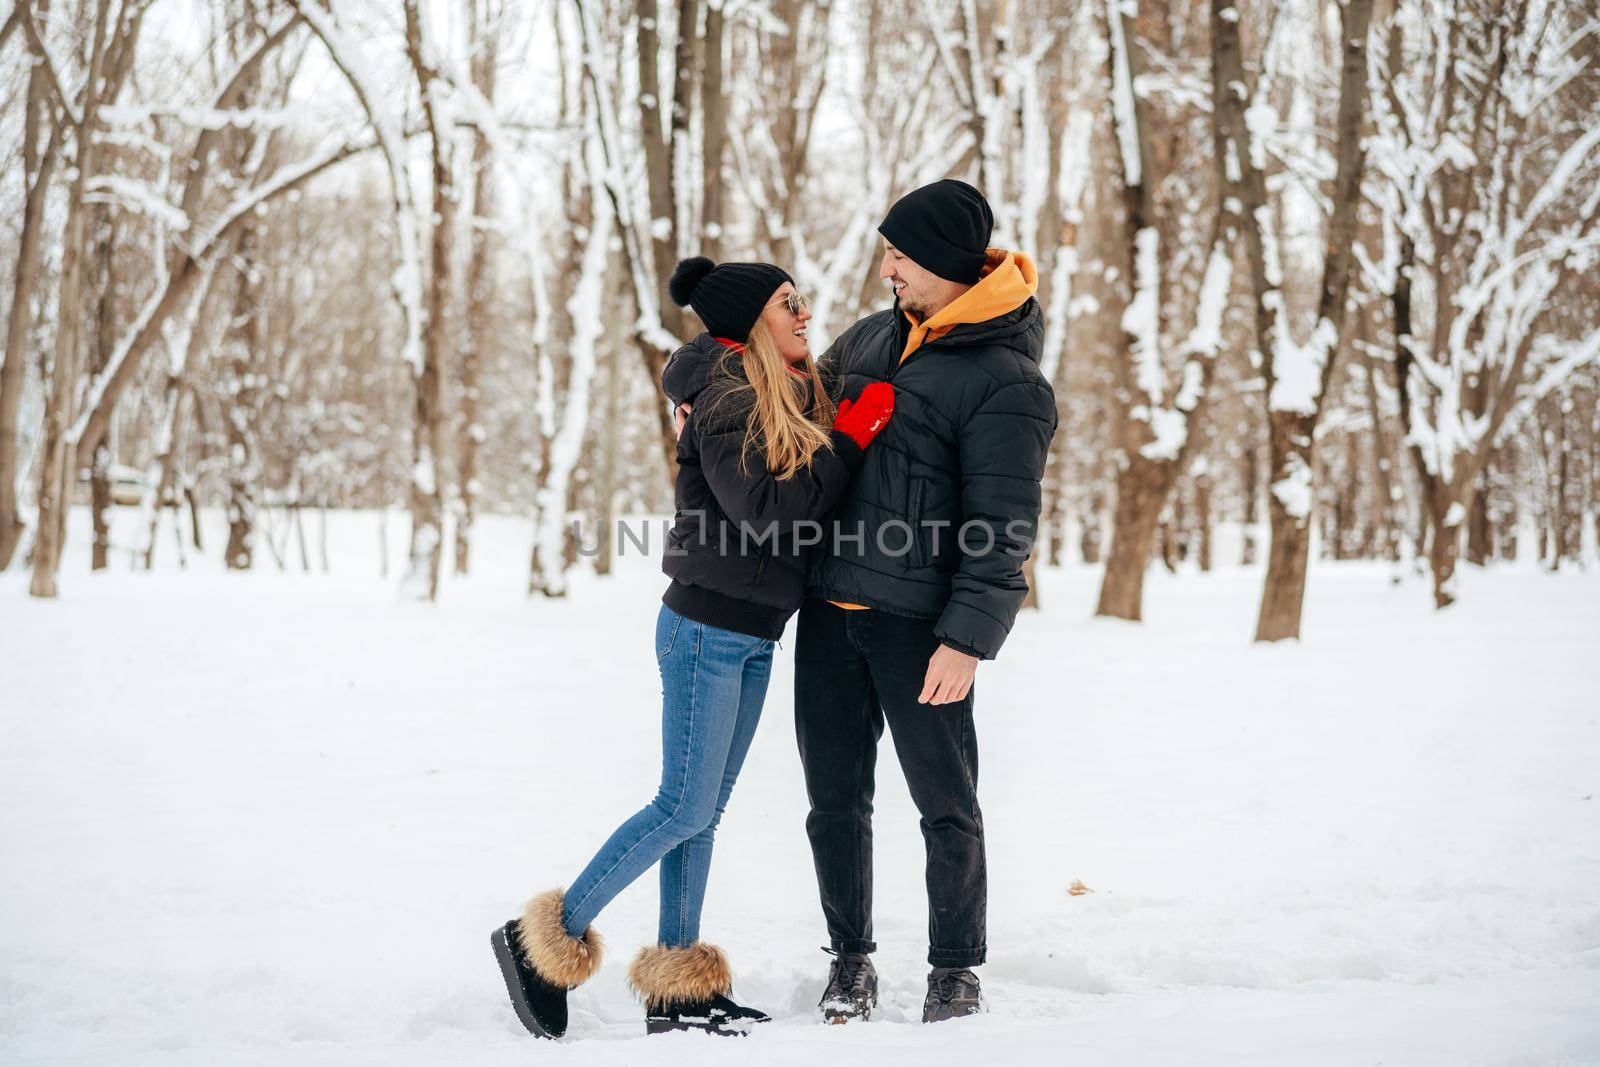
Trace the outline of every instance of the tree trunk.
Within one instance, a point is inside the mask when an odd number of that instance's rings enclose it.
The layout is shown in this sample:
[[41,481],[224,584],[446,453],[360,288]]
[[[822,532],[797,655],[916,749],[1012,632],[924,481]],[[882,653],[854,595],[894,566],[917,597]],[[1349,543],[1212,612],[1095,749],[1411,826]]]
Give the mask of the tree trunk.
[[54,124],[42,152],[38,143],[42,124],[47,119],[45,73],[42,65],[35,64],[30,75],[24,123],[23,157],[26,197],[22,215],[4,355],[0,362],[0,572],[9,566],[23,531],[16,494],[19,472],[19,407],[31,345],[33,295],[40,277],[44,208],[50,186],[51,175],[62,146],[66,118]]
[[[107,366],[114,345],[116,324],[115,306],[114,251],[117,243],[114,219],[108,206],[98,204],[94,212],[93,239],[95,254],[95,274],[96,306],[93,371],[98,374]],[[111,438],[109,433],[93,450],[91,461],[91,505],[92,525],[91,570],[99,571],[107,568],[110,544],[111,492],[110,486]]]
[[1554,548],[1552,571],[1558,571],[1562,562],[1572,559],[1576,554],[1573,550],[1577,540],[1573,535],[1577,527],[1570,505],[1572,496],[1571,451],[1568,423],[1568,404],[1558,401],[1556,408],[1558,414],[1555,420],[1557,431],[1555,463],[1555,487],[1552,511],[1554,516],[1553,533]]
[[[1376,381],[1376,372],[1373,365],[1374,357],[1369,354],[1363,358],[1365,391],[1373,424],[1373,468],[1374,490],[1378,497],[1376,520],[1379,524],[1380,553],[1388,561],[1398,561],[1401,536],[1401,524],[1396,512],[1393,451],[1383,418]],[[1364,326],[1370,321],[1364,314],[1361,320]]]
[[1260,492],[1259,481],[1259,459],[1256,448],[1248,444],[1242,449],[1243,469],[1243,487],[1242,492],[1244,507],[1242,529],[1241,566],[1254,566],[1259,554],[1257,534]]
[[[160,513],[173,487],[176,451],[181,437],[184,394],[176,378],[169,378],[166,390],[162,437],[163,444],[151,466],[140,516],[145,525],[142,566],[146,570],[153,569],[153,558],[157,540]],[[181,529],[175,514],[175,527]],[[182,546],[180,534],[180,560]]]
[[1477,490],[1467,516],[1466,533],[1467,537],[1466,554],[1467,562],[1483,568],[1488,562],[1492,553],[1492,543],[1488,511],[1489,486],[1493,477],[1491,467],[1493,454],[1480,475]]
[[1134,453],[1117,477],[1117,495],[1110,554],[1105,567],[1096,615],[1140,621],[1144,575],[1153,549],[1161,508],[1170,488],[1170,464],[1150,460]]
[[[1066,495],[1058,477],[1055,492],[1051,494],[1050,509],[1047,521],[1048,536],[1046,540],[1047,550],[1047,566],[1058,567],[1063,564],[1067,514]],[[1065,467],[1065,461],[1061,461],[1060,466]]]
[[595,142],[585,146],[586,156],[578,173],[589,185],[588,196],[574,205],[589,210],[583,224],[587,230],[567,306],[572,330],[566,346],[566,390],[557,431],[547,442],[545,477],[540,483],[536,540],[530,590],[561,597],[566,591],[565,571],[577,555],[567,518],[576,499],[574,488],[588,471],[578,462],[587,433],[591,392],[598,355],[610,240],[616,220],[598,174],[601,163]]
[[254,265],[259,237],[257,226],[248,223],[239,237],[236,258],[242,267],[237,272],[237,286],[224,344],[227,348],[225,414],[227,441],[228,538],[224,556],[226,569],[243,571],[252,569],[259,511],[258,494],[263,484],[263,470],[257,429],[261,399],[258,384],[264,375],[264,312]]
[[[1242,196],[1254,302],[1255,337],[1266,386],[1264,390],[1269,426],[1271,540],[1267,576],[1258,617],[1256,641],[1298,638],[1305,583],[1313,502],[1315,432],[1341,348],[1349,289],[1355,261],[1353,251],[1365,158],[1361,136],[1368,96],[1367,38],[1373,0],[1351,0],[1341,11],[1341,55],[1332,209],[1324,236],[1324,258],[1314,330],[1303,346],[1294,344],[1278,268],[1267,250],[1266,177],[1256,160],[1264,155],[1244,117],[1250,99],[1241,64],[1237,10],[1226,0],[1212,0],[1211,15],[1214,56],[1214,111],[1227,127],[1243,172],[1238,188]],[[1276,364],[1287,357],[1290,364],[1281,377]]]
[[[485,434],[479,422],[479,381],[486,338],[491,335],[492,261],[493,173],[489,139],[480,131],[475,135],[472,162],[474,185],[471,254],[467,282],[467,320],[463,323],[461,352],[458,368],[460,419],[458,441],[458,506],[455,527],[454,570],[459,574],[469,573],[472,535],[476,515],[478,451]],[[498,40],[497,25],[489,27],[486,35],[479,18],[479,0],[466,0],[473,83],[486,101],[494,100]]]
[[455,207],[449,152],[448,131],[443,128],[436,106],[436,72],[427,65],[432,59],[423,53],[421,17],[417,0],[408,0],[405,6],[408,55],[421,95],[430,149],[433,198],[432,231],[421,365],[415,379],[411,485],[409,497],[412,525],[405,585],[417,599],[437,600],[444,520],[440,476],[441,447],[444,440],[441,386],[442,364],[445,353]]
[[[723,75],[723,57],[724,15],[721,3],[713,3],[706,9],[706,26],[703,47],[703,65],[701,82],[703,159],[701,230],[702,253],[719,262],[724,221],[722,168],[727,122],[727,101]],[[803,176],[798,173],[790,173],[791,181]]]
[[1271,538],[1266,579],[1255,637],[1256,641],[1273,641],[1289,638],[1299,639],[1310,541],[1310,527],[1304,516],[1292,515],[1274,494],[1268,501]]
[[620,372],[621,353],[613,346],[607,346],[604,383],[605,399],[605,421],[599,429],[602,439],[601,469],[595,510],[600,528],[595,542],[599,552],[594,564],[597,575],[612,574],[614,552],[612,547],[615,537],[615,498],[619,490],[618,467],[619,439],[622,417],[621,403],[622,383]]
[[1433,593],[1436,609],[1442,609],[1451,605],[1456,599],[1454,589],[1454,574],[1460,551],[1460,526],[1445,526],[1442,517],[1431,519],[1433,532],[1428,551],[1428,555],[1433,584]]
[[1492,516],[1492,521],[1496,528],[1494,539],[1497,558],[1513,563],[1518,557],[1518,528],[1520,517],[1515,495],[1507,499],[1497,515]]
[[1103,517],[1105,502],[1101,477],[1096,477],[1090,488],[1087,506],[1080,516],[1080,556],[1083,563],[1092,565],[1100,563],[1103,547]]
[[1364,557],[1371,533],[1363,534],[1360,503],[1360,482],[1355,473],[1359,467],[1360,455],[1356,436],[1346,431],[1343,435],[1345,448],[1344,465],[1344,476],[1335,490],[1333,514],[1334,518],[1333,558],[1342,562]]
[[109,564],[111,510],[113,506],[109,474],[110,456],[108,447],[103,443],[94,451],[90,469],[91,481],[90,485],[93,533],[91,551],[91,571],[105,570]]
[[1177,464],[1174,459],[1148,459],[1141,449],[1153,439],[1150,414],[1137,421],[1132,413],[1141,406],[1148,412],[1160,401],[1165,374],[1160,355],[1162,267],[1154,192],[1156,185],[1147,106],[1132,87],[1140,72],[1140,55],[1134,47],[1134,21],[1128,12],[1108,11],[1106,24],[1111,53],[1112,94],[1125,94],[1132,104],[1126,112],[1118,110],[1115,129],[1122,147],[1121,195],[1124,211],[1122,234],[1130,251],[1131,289],[1122,319],[1123,334],[1115,395],[1121,409],[1119,433],[1122,462],[1118,472],[1111,549],[1104,573],[1096,615],[1140,621],[1143,581]]
[[196,552],[203,552],[202,526],[199,513],[199,505],[193,477],[189,477],[184,480],[183,491],[183,497],[188,506],[191,526],[191,536],[192,544]]
[[88,178],[95,170],[98,140],[88,133],[94,128],[103,82],[109,0],[98,0],[88,70],[88,78],[76,148],[75,168],[67,199],[67,215],[62,237],[61,277],[57,307],[57,337],[45,418],[45,435],[38,502],[39,507],[30,592],[35,597],[52,598],[58,595],[58,574],[77,471],[76,450],[69,434],[76,417],[80,352],[78,324],[81,317],[82,278],[86,223],[83,195]]
[[[680,138],[687,130],[692,102],[692,57],[700,0],[681,0],[676,4],[677,24],[672,27],[674,46],[674,76],[668,126],[663,126],[661,112],[659,10],[658,0],[637,0],[639,101],[640,134],[644,149],[650,217],[652,221],[650,248],[658,289],[664,287],[676,264],[678,190],[675,179],[675,158]],[[677,336],[684,336],[685,320],[682,310],[658,298],[661,326]],[[628,220],[619,218],[619,224],[626,225]]]
[[1175,530],[1173,521],[1168,520],[1157,523],[1156,554],[1169,573],[1176,574],[1181,557],[1180,536]]
[[1310,451],[1315,418],[1288,412],[1270,412],[1270,443],[1273,462],[1268,499],[1270,531],[1267,573],[1254,640],[1267,641],[1298,638],[1309,554],[1312,481],[1312,459]]

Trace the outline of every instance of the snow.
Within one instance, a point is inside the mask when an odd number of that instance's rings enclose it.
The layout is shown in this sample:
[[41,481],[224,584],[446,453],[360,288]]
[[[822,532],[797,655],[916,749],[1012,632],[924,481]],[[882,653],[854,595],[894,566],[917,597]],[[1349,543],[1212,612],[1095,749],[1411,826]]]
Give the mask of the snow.
[[1164,407],[1153,408],[1143,405],[1137,405],[1129,411],[1134,420],[1149,421],[1153,439],[1140,448],[1141,455],[1151,460],[1176,460],[1187,440],[1188,432],[1188,418],[1186,413]]
[[1136,106],[1128,47],[1124,32],[1123,19],[1133,15],[1120,0],[1107,0],[1106,18],[1112,49],[1112,97],[1114,125],[1122,160],[1124,183],[1130,187],[1140,184],[1142,176]]
[[[1242,174],[1235,141],[1231,138],[1224,144],[1224,154],[1225,176],[1228,183],[1235,186],[1242,178]],[[1241,209],[1241,201],[1236,197],[1225,197],[1224,209],[1233,214],[1238,214]]]
[[411,483],[423,496],[432,496],[437,490],[435,466],[431,451],[423,446],[411,469]]
[[171,117],[188,126],[212,130],[257,128],[266,129],[278,129],[289,125],[290,113],[282,108],[249,107],[234,109],[222,109],[193,106],[159,107],[124,105],[100,107],[97,114],[107,125],[136,125],[157,117]]
[[[1097,568],[1040,569],[1044,611],[1025,613],[999,661],[982,665],[978,725],[991,878],[987,1016],[930,1030],[915,1024],[925,966],[921,834],[887,744],[879,759],[876,914],[885,1007],[881,1022],[821,1028],[810,1017],[826,971],[791,723],[793,641],[780,649],[761,731],[719,833],[705,932],[730,952],[739,995],[777,1018],[743,1045],[689,1035],[647,1040],[623,980],[627,958],[656,928],[654,878],[633,885],[597,921],[612,954],[596,979],[575,993],[571,1037],[535,1046],[514,1020],[486,942],[531,892],[570,879],[611,826],[648,798],[656,772],[658,679],[648,651],[661,584],[654,560],[629,554],[611,580],[579,575],[565,601],[523,598],[530,524],[488,515],[475,524],[473,576],[446,579],[438,605],[397,604],[378,567],[379,515],[333,513],[329,574],[229,573],[203,555],[180,574],[162,537],[153,574],[126,572],[135,512],[115,509],[113,570],[90,577],[86,511],[75,513],[59,601],[27,598],[25,573],[0,575],[0,633],[5,634],[0,759],[0,1062],[215,1064],[925,1064],[932,1055],[955,1062],[1268,1065],[1592,1063],[1600,1053],[1600,955],[1597,664],[1591,653],[1600,620],[1596,576],[1463,568],[1461,604],[1435,615],[1423,579],[1392,586],[1388,565],[1313,564],[1304,641],[1288,648],[1251,645],[1259,569],[1147,576],[1144,625],[1090,619]],[[221,512],[207,514],[209,546],[225,543]]]
[[1303,522],[1310,517],[1314,502],[1312,470],[1298,453],[1290,453],[1286,460],[1286,468],[1284,476],[1272,484],[1271,491],[1288,515]]
[[1214,356],[1220,348],[1222,325],[1232,281],[1232,258],[1228,242],[1217,239],[1211,250],[1198,296],[1194,327],[1183,345],[1184,351],[1209,357]]
[[1174,398],[1174,407],[1181,412],[1192,412],[1198,404],[1204,392],[1205,380],[1204,369],[1199,361],[1191,359],[1185,363],[1182,374],[1182,381],[1178,392]]
[[1559,349],[1565,354],[1547,365],[1535,382],[1502,423],[1496,437],[1496,445],[1508,439],[1541,400],[1579,369],[1588,364],[1600,361],[1600,329],[1595,329],[1579,343],[1570,346],[1556,345],[1547,347]]
[[1600,144],[1600,124],[1591,127],[1569,145],[1522,214],[1518,230],[1531,226],[1557,197],[1569,192],[1574,176],[1596,146]]
[[1278,115],[1268,99],[1263,95],[1256,98],[1244,111],[1243,116],[1248,133],[1247,141],[1252,169],[1264,172],[1267,168],[1265,152],[1268,139],[1276,133],[1278,126]]
[[1154,226],[1144,226],[1134,235],[1133,284],[1131,297],[1124,311],[1121,324],[1125,332],[1132,338],[1130,355],[1135,367],[1135,378],[1138,388],[1154,404],[1160,404],[1164,391],[1163,372],[1160,350],[1159,296],[1160,282],[1160,233]]
[[[1021,130],[1021,157],[1014,165],[1015,179],[1021,185],[1016,199],[1017,213],[1020,220],[1017,233],[1019,247],[1036,256],[1040,250],[1038,230],[1043,210],[1053,190],[1049,188],[1050,135],[1046,110],[1046,93],[1041,91],[1036,62],[1018,63],[1019,69],[1005,82],[1020,81],[1019,100],[1015,105]],[[1001,115],[995,114],[988,120],[998,143]],[[1073,164],[1067,164],[1063,169],[1070,172]],[[1063,183],[1058,177],[1057,188]]]
[[146,183],[123,175],[101,174],[90,178],[85,183],[85,202],[119,203],[135,213],[147,215],[171,229],[182,232],[189,228],[190,220],[182,210],[169,202],[155,189]]
[[[1323,370],[1337,342],[1337,330],[1329,319],[1321,318],[1303,346],[1292,341],[1288,322],[1280,307],[1275,321],[1273,359],[1273,384],[1269,399],[1270,410],[1309,414],[1315,412],[1322,387]],[[1274,290],[1270,295],[1281,297],[1281,290]]]

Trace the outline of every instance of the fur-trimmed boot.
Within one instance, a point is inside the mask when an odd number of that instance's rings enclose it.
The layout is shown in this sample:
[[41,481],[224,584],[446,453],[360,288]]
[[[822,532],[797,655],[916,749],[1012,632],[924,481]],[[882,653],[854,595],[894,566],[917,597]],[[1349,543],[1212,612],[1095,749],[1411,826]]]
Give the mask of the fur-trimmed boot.
[[518,1018],[532,1035],[554,1039],[563,1036],[568,1024],[567,991],[585,982],[599,967],[602,955],[602,942],[591,926],[579,938],[568,934],[563,925],[563,890],[555,889],[537,895],[527,903],[522,916],[493,931],[491,941]]
[[726,957],[720,948],[698,940],[680,948],[658,945],[641,949],[629,968],[629,986],[645,1001],[647,1034],[695,1030],[729,1036],[745,1036],[755,1024],[771,1021],[765,1013],[740,1005],[729,999],[731,977]]

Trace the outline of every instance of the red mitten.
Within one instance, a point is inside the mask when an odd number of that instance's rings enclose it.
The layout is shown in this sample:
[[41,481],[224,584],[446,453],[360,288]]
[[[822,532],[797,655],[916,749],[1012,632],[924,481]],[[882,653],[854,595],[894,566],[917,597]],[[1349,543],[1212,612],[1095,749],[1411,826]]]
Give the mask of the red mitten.
[[834,423],[834,428],[850,437],[860,448],[865,449],[887,424],[892,415],[894,404],[894,391],[887,382],[874,382],[866,387],[858,398],[853,402],[847,399],[841,402]]

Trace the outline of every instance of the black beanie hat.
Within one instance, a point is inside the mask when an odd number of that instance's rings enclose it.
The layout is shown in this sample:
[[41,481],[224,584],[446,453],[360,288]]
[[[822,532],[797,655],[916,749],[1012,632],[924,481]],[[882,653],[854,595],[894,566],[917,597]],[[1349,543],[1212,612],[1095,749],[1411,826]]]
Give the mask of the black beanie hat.
[[895,201],[878,230],[893,246],[920,266],[947,280],[968,284],[977,283],[987,262],[986,254],[993,227],[993,215],[989,204],[976,188],[960,180],[944,179],[916,189]]
[[669,294],[677,305],[691,307],[712,335],[742,343],[746,342],[755,323],[777,289],[792,279],[787,272],[772,264],[749,262],[732,262],[717,264],[702,255],[679,261],[668,285]]

